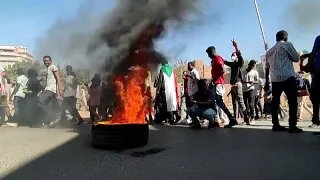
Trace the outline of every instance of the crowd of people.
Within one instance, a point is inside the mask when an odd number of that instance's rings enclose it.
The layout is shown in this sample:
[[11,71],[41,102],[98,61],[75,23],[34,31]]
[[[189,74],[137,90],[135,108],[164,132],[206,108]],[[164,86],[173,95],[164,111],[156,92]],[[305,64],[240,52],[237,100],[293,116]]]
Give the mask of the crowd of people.
[[[236,125],[241,124],[251,125],[262,118],[267,118],[270,114],[273,124],[272,131],[287,131],[291,133],[301,133],[303,129],[297,128],[297,122],[302,119],[303,108],[312,115],[312,125],[308,126],[312,128],[320,126],[319,115],[319,103],[320,97],[317,93],[320,87],[320,35],[316,38],[312,52],[299,54],[294,47],[292,43],[288,41],[288,32],[281,30],[276,35],[276,44],[266,52],[265,71],[265,82],[260,78],[256,68],[257,61],[251,60],[244,69],[244,60],[236,42],[232,39],[232,44],[235,49],[231,56],[231,61],[227,61],[218,54],[215,47],[211,46],[206,49],[206,53],[211,60],[211,78],[202,80],[194,62],[188,62],[187,70],[182,73],[183,83],[178,95],[177,76],[174,69],[167,62],[163,62],[158,75],[155,79],[153,86],[156,92],[155,97],[150,99],[147,104],[149,112],[147,119],[151,123],[163,123],[173,125],[185,121],[193,128],[198,129],[202,127],[200,120],[209,120],[208,128],[217,128],[223,124],[225,128],[231,128]],[[22,69],[17,70],[16,82],[6,75],[4,69],[0,67],[0,124],[15,123],[32,126],[38,125],[51,127],[68,119],[66,113],[67,111],[72,117],[72,121],[82,124],[84,121],[76,108],[77,101],[90,112],[90,118],[91,122],[106,120],[113,115],[114,101],[108,94],[110,94],[106,77],[101,77],[101,74],[95,74],[91,81],[90,86],[86,83],[79,87],[76,75],[71,66],[66,66],[66,83],[62,84],[58,67],[54,65],[50,56],[43,56],[43,62],[46,68],[38,72],[31,68],[26,72]],[[229,110],[224,101],[225,90],[225,66],[230,67],[230,81],[231,89],[227,96],[232,96],[233,113]],[[289,107],[289,128],[280,125],[279,118],[286,118],[286,113],[280,105],[280,99],[283,91]],[[145,82],[147,94],[151,97],[151,72],[149,72]],[[14,103],[14,114],[12,116],[8,105],[10,100]],[[309,96],[313,106],[312,110],[306,105],[305,100]],[[300,63],[300,72],[295,72],[293,63]],[[88,102],[85,94],[89,95]],[[260,103],[263,98],[264,104]],[[317,136],[320,132],[315,132]],[[311,74],[309,79],[307,75]],[[8,88],[10,84],[12,89]],[[308,62],[304,63],[307,58]]]
[[[294,47],[292,43],[288,41],[288,33],[283,30],[276,33],[276,39],[277,43],[270,49],[266,52],[265,73],[265,82],[260,78],[256,68],[257,61],[251,60],[245,70],[244,67],[244,60],[236,42],[232,39],[232,43],[235,49],[231,56],[232,61],[227,61],[218,54],[215,47],[211,46],[207,48],[206,52],[211,61],[211,78],[207,79],[200,79],[199,73],[195,67],[194,62],[188,62],[188,70],[183,72],[182,76],[184,81],[181,87],[181,93],[180,98],[177,92],[177,85],[173,83],[175,74],[172,68],[165,62],[161,68],[159,75],[156,79],[154,86],[156,90],[155,110],[156,114],[155,118],[155,122],[160,123],[168,123],[172,125],[190,119],[189,125],[193,128],[201,128],[202,126],[199,120],[204,119],[209,121],[208,128],[220,127],[222,123],[227,124],[223,127],[230,128],[239,124],[239,117],[243,118],[242,124],[250,125],[255,123],[255,121],[270,115],[273,123],[272,131],[286,131],[290,133],[300,133],[303,131],[295,125],[302,119],[302,112],[305,108],[312,116],[312,124],[308,127],[313,128],[319,126],[319,97],[316,92],[318,92],[320,87],[319,81],[320,57],[320,35],[316,39],[312,52],[299,54]],[[225,104],[223,99],[225,92],[225,66],[230,67],[231,73],[230,81],[231,91],[227,94],[232,96],[233,113],[231,113]],[[286,118],[286,111],[280,106],[280,101],[283,91],[289,107],[289,128],[280,125],[279,118]],[[313,106],[312,110],[306,105],[305,100],[309,95]],[[293,64],[300,62],[300,71],[296,73]],[[180,105],[182,113],[177,113]],[[308,59],[308,63],[304,63],[304,59]],[[181,99],[181,105],[177,99]],[[264,104],[260,103],[263,98]],[[314,134],[319,135],[316,131]]]
[[[90,86],[86,83],[82,85],[79,85],[76,75],[71,66],[66,66],[66,77],[64,85],[62,83],[59,71],[56,65],[53,64],[50,56],[43,56],[43,62],[46,67],[38,72],[34,69],[30,69],[25,72],[23,68],[18,68],[16,73],[17,75],[15,82],[12,81],[13,77],[8,77],[5,73],[3,68],[0,68],[0,89],[1,93],[0,100],[0,125],[9,125],[13,124],[21,126],[36,126],[53,127],[61,123],[65,123],[68,118],[72,116],[71,122],[75,122],[79,125],[83,123],[84,121],[77,109],[84,108],[90,111],[90,118],[92,122],[99,120],[104,116],[107,116],[107,108],[112,109],[107,106],[101,106],[100,102],[103,102],[104,97],[101,92],[105,86],[99,74],[96,74],[91,81]],[[9,106],[10,102],[12,102],[14,110],[14,114],[12,116]],[[76,107],[78,103],[80,107]],[[99,109],[99,113],[97,113],[97,109]],[[89,93],[89,99],[87,96]]]

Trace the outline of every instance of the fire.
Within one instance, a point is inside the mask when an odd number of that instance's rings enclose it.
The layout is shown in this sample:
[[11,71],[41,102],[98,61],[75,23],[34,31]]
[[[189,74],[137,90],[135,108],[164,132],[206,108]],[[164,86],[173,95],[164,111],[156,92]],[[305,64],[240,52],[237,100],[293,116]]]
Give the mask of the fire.
[[146,119],[145,121],[146,116],[149,112],[147,103],[150,97],[148,95],[145,91],[145,79],[148,72],[147,68],[145,68],[138,66],[140,67],[135,67],[131,69],[130,73],[126,76],[121,76],[116,79],[115,82],[117,93],[117,97],[118,95],[120,101],[119,106],[115,109],[115,113],[110,121],[102,121],[97,124],[147,124]]
[[135,49],[130,54],[130,60],[136,65],[129,69],[130,71],[127,76],[121,75],[116,78],[115,81],[117,96],[119,99],[118,105],[115,110],[115,114],[110,121],[101,121],[96,124],[109,124],[107,125],[116,124],[147,124],[146,115],[153,112],[149,102],[151,94],[146,91],[145,82],[148,75],[148,70],[147,65],[152,59],[156,58],[154,55],[153,40],[159,37],[164,30],[164,27],[162,23],[159,24],[152,24],[141,33],[139,38],[137,39],[137,43],[134,45]]

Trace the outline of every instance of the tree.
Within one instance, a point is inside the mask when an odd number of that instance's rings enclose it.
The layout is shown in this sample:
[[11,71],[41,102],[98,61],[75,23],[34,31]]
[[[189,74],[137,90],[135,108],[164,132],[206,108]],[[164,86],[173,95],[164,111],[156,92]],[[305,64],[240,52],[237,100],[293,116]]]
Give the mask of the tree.
[[24,62],[18,62],[14,64],[11,66],[6,67],[5,70],[6,75],[10,78],[15,81],[17,74],[17,70],[20,68],[26,71],[29,69],[36,69],[34,70],[38,71],[42,68],[44,68],[44,65],[41,65],[38,61],[32,62],[28,62],[22,61]]
[[85,69],[79,68],[80,69],[76,69],[74,70],[76,74],[77,78],[79,84],[88,83],[89,83],[90,79],[90,73],[89,69]]
[[260,63],[256,65],[256,68],[259,74],[259,77],[263,79],[265,78],[265,76],[263,68],[262,63]]

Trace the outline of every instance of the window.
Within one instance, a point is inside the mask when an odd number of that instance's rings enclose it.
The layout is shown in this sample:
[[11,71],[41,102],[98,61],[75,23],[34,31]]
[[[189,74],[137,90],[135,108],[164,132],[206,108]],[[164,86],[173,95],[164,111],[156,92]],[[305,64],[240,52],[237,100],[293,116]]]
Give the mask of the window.
[[0,52],[15,52],[12,50],[4,49],[0,49]]

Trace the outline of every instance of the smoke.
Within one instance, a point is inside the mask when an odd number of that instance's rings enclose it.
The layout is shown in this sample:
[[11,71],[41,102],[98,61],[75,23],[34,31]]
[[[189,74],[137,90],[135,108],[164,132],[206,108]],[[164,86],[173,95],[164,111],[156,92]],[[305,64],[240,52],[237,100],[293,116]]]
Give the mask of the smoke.
[[[156,28],[153,26],[160,26],[164,25],[165,27],[169,25],[178,27],[186,21],[190,12],[195,12],[198,0],[121,0],[118,4],[104,21],[105,23],[100,27],[96,36],[89,45],[88,54],[100,52],[104,47],[108,47],[107,55],[105,58],[105,71],[115,71],[117,72],[125,70],[129,65],[133,65],[127,59],[131,52],[143,32],[150,28]],[[154,47],[153,41],[161,36],[164,32],[161,28],[160,34],[150,35],[153,37],[148,37],[151,42],[150,48]],[[161,63],[164,57],[158,55],[157,57],[163,57],[148,63],[152,65]]]
[[[87,51],[88,55],[95,54],[100,54],[105,55],[104,60],[104,65],[100,71],[108,73],[108,88],[110,93],[115,94],[115,88],[111,82],[118,76],[126,75],[130,67],[137,65],[148,66],[152,72],[156,70],[158,65],[166,61],[166,57],[157,51],[155,41],[163,37],[169,27],[181,27],[188,20],[189,16],[192,12],[196,12],[198,3],[202,0],[121,0],[113,10],[103,19],[103,23],[99,28],[89,45]],[[115,100],[110,98],[109,101],[113,101]]]
[[[66,63],[78,67],[87,67],[94,68],[101,64],[102,61],[100,52],[89,54],[87,52],[88,45],[92,40],[95,35],[96,31],[99,27],[103,18],[107,15],[106,11],[110,10],[105,8],[101,14],[99,8],[104,7],[112,7],[112,5],[107,6],[107,4],[101,0],[88,0],[79,7],[74,17],[67,19],[59,20],[49,27],[44,36],[38,38],[35,49],[35,54],[38,59],[45,55],[50,55],[55,63]],[[106,51],[106,48],[103,49]]]
[[290,21],[296,27],[303,30],[314,30],[319,27],[319,23],[318,23],[320,15],[320,10],[319,12],[320,5],[320,1],[318,0],[299,0],[290,6],[289,6],[288,10],[286,13],[286,19]]
[[[206,0],[118,0],[115,6],[99,0],[92,1],[88,1],[80,7],[75,17],[68,20],[59,20],[49,28],[45,36],[40,38],[37,42],[35,52],[38,57],[45,55],[51,55],[54,61],[60,63],[64,62],[79,67],[90,67],[92,71],[112,72],[116,71],[119,66],[123,65],[130,52],[130,49],[137,40],[142,32],[150,25],[161,22],[165,25],[165,29],[172,28],[178,29],[183,26],[192,14],[201,14],[199,7],[200,3]],[[195,24],[200,18],[196,17],[189,21]],[[97,11],[97,7],[101,9],[102,13],[91,13]],[[155,39],[161,37],[152,37],[152,41]],[[160,63],[159,61],[150,63],[152,64]],[[199,24],[204,22],[198,21]]]

